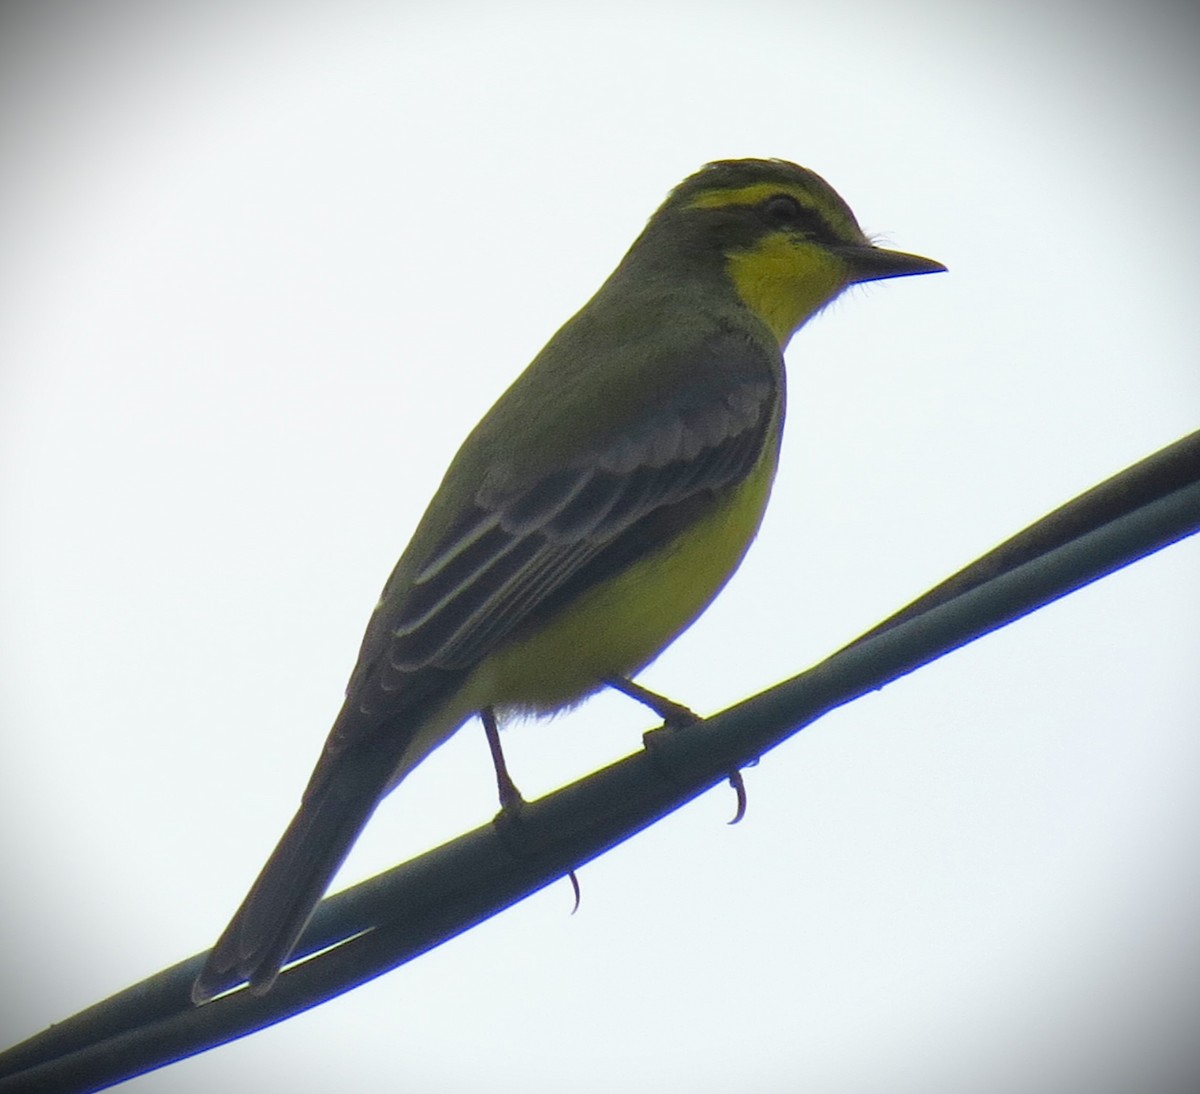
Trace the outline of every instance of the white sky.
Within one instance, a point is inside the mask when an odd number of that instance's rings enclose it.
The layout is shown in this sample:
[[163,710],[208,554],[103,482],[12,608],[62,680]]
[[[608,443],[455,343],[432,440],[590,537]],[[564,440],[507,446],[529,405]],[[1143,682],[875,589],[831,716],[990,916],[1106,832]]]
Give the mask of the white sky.
[[[883,3],[506,4],[132,4],[6,6],[0,21],[0,844],[2,1032],[10,1043],[212,943],[288,820],[335,711],[374,598],[460,438],[558,325],[598,286],[673,183],[714,157],[780,155],[819,170],[888,243],[944,260],[951,272],[852,291],[792,342],[790,426],[773,507],[750,559],[716,606],[642,678],[699,710],[713,711],[806,667],[1051,507],[1197,427],[1197,29],[1179,5]],[[1200,542],[1175,547],[821,721],[747,772],[749,815],[730,829],[731,793],[715,792],[584,870],[577,916],[565,881],[420,960],[306,1016],[130,1084],[130,1091],[599,1092],[809,1091],[813,1094],[1184,1091],[1200,1016],[1200,682]],[[354,881],[487,820],[496,805],[482,732],[469,725],[381,808],[340,878]],[[636,749],[648,718],[630,701],[605,695],[568,717],[515,727],[505,738],[516,781],[532,797]]]

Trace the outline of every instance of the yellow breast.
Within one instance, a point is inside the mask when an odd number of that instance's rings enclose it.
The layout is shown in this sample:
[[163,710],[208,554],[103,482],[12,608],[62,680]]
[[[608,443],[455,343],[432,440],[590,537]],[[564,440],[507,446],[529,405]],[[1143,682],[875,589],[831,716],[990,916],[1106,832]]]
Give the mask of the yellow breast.
[[702,613],[739,565],[759,527],[776,470],[778,451],[774,438],[768,439],[758,464],[721,504],[667,543],[649,549],[645,557],[573,601],[538,630],[498,650],[479,666],[465,689],[477,703],[545,714],[571,705],[600,688],[605,677],[631,675],[649,663]]

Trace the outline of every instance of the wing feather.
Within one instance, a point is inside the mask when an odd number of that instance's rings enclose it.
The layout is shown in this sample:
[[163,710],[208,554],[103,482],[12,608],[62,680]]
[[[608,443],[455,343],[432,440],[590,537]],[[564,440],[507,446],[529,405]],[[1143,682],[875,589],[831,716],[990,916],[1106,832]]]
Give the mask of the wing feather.
[[721,400],[694,411],[664,416],[634,437],[626,437],[510,492],[480,490],[473,507],[432,552],[390,613],[387,664],[401,674],[427,667],[455,669],[470,665],[507,636],[603,550],[650,513],[729,486],[747,474],[758,458],[773,411],[771,385],[756,382],[743,384]]

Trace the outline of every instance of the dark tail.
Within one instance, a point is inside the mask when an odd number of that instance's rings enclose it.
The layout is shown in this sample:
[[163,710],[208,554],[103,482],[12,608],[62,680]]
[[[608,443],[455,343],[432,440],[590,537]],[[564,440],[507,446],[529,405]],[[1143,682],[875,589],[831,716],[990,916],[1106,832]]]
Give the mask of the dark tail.
[[319,765],[302,804],[235,915],[211,951],[190,993],[198,1005],[248,980],[252,993],[263,994],[270,988],[291,953],[310,916],[388,786],[395,766],[377,755],[342,754],[330,765]]

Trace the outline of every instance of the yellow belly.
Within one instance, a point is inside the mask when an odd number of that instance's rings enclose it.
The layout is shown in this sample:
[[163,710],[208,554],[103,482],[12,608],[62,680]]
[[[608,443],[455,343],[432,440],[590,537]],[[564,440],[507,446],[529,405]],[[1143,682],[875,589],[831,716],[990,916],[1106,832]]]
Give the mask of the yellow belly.
[[633,674],[649,663],[702,613],[739,565],[760,525],[776,469],[777,447],[768,441],[759,464],[725,502],[669,543],[574,601],[543,627],[489,656],[475,672],[465,690],[479,706],[490,705],[544,713],[567,707],[600,688],[606,676]]

